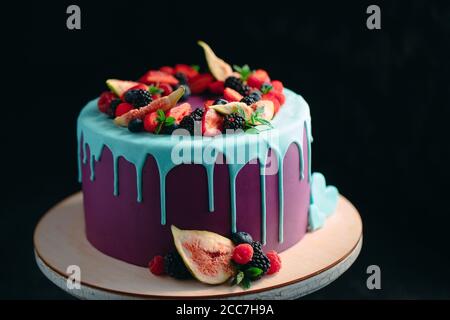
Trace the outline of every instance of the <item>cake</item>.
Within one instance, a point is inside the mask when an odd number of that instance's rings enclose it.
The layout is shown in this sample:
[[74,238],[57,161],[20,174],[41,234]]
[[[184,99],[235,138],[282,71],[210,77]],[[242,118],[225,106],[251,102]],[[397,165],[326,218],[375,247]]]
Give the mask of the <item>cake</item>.
[[90,102],[82,109],[77,123],[79,177],[82,184],[87,239],[98,250],[111,257],[139,266],[147,266],[154,256],[164,255],[175,250],[171,226],[187,230],[204,230],[227,237],[242,231],[252,235],[253,240],[262,243],[262,250],[281,252],[297,244],[308,231],[321,226],[325,216],[334,210],[336,190],[324,215],[315,204],[311,192],[314,178],[311,172],[311,120],[309,107],[302,96],[284,87],[281,81],[271,80],[267,72],[261,69],[254,71],[247,66],[232,68],[215,54],[205,43],[201,42],[210,72],[199,72],[195,66],[179,65],[149,71],[137,81],[110,79],[106,82],[110,90]]

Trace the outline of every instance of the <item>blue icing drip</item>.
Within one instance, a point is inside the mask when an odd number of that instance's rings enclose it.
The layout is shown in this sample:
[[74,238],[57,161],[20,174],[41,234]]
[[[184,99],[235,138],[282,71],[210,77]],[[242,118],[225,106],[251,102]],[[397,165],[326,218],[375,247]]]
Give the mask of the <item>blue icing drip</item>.
[[327,186],[326,184],[325,177],[320,173],[316,172],[312,174],[311,191],[311,202],[309,210],[308,221],[309,226],[308,226],[310,230],[316,230],[322,227],[325,222],[326,218],[332,215],[336,209],[339,195],[337,188],[333,186]]
[[90,160],[90,180],[93,181],[94,181],[95,177],[95,156],[93,155],[91,155]]
[[[311,140],[309,107],[302,97],[285,88],[286,103],[272,122],[273,126],[281,132],[275,141],[270,131],[262,132],[258,135],[246,134],[240,134],[209,138],[170,136],[158,136],[145,133],[132,133],[124,128],[116,127],[107,116],[98,112],[96,105],[97,100],[91,101],[80,113],[77,130],[79,162],[79,177],[81,180],[81,160],[80,149],[84,152],[83,163],[87,162],[86,146],[89,145],[93,161],[99,161],[103,146],[108,146],[113,155],[114,175],[114,194],[118,195],[119,191],[118,164],[118,158],[122,156],[136,167],[136,175],[137,201],[142,201],[142,172],[147,156],[152,154],[157,164],[160,177],[161,223],[166,224],[165,191],[165,184],[167,173],[174,167],[181,163],[173,163],[172,152],[176,144],[183,146],[194,153],[194,163],[202,164],[206,169],[208,181],[209,210],[214,212],[214,162],[204,163],[201,156],[207,147],[214,150],[213,160],[217,156],[217,152],[222,152],[227,159],[235,159],[237,148],[246,147],[245,157],[239,159],[239,164],[229,164],[231,201],[231,225],[232,231],[236,231],[236,179],[240,169],[252,159],[258,159],[261,167],[266,164],[267,152],[269,148],[276,152],[279,164],[279,197],[280,201],[279,214],[279,240],[283,241],[283,208],[284,204],[283,193],[283,159],[287,150],[291,143],[296,143],[300,151],[303,150],[303,131],[306,125],[308,148],[308,156],[310,160],[310,146]],[[266,217],[265,170],[261,170],[260,175],[261,186],[262,216],[262,242],[266,241]],[[301,151],[300,164],[301,175],[303,178],[304,159]],[[95,167],[92,162],[91,176],[95,177]],[[83,146],[79,145],[83,136]]]
[[262,223],[261,232],[261,240],[263,245],[265,245],[267,240],[266,229],[267,222],[266,213],[266,191],[265,170],[265,165],[261,164],[260,167],[260,178],[261,200],[261,225]]
[[283,180],[284,171],[283,168],[283,157],[279,156],[277,157],[278,165],[278,185],[279,207],[279,241],[281,244],[284,240],[284,194],[283,189],[284,191]]

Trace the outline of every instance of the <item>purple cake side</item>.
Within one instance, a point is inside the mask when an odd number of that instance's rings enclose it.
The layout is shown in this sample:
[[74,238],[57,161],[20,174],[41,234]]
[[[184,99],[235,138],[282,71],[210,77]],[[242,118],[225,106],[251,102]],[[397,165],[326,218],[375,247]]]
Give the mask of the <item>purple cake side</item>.
[[[209,230],[227,236],[231,235],[230,188],[228,168],[226,164],[216,164],[214,173],[215,212],[208,212],[208,196],[206,172],[203,166],[194,164],[177,166],[167,175],[166,188],[167,224],[161,226],[160,215],[159,175],[154,158],[149,154],[143,172],[143,202],[136,202],[136,171],[134,166],[123,158],[119,158],[119,196],[113,196],[113,161],[111,151],[105,146],[100,161],[95,163],[95,181],[90,181],[90,168],[88,163],[82,165],[82,176],[87,238],[94,247],[112,257],[140,266],[146,266],[154,255],[164,254],[174,249],[170,226],[173,224],[183,229]],[[299,163],[299,154],[297,146],[292,143],[284,158],[284,241],[279,243],[278,179],[277,175],[266,175],[267,242],[264,249],[282,251],[297,243],[307,231],[307,220],[310,196],[310,189],[308,181],[308,166],[307,147],[303,150],[304,168],[304,178],[300,180]],[[262,221],[259,164],[247,164],[238,174],[236,184],[237,230],[251,233],[255,240],[261,240]],[[87,146],[88,159],[90,152]]]

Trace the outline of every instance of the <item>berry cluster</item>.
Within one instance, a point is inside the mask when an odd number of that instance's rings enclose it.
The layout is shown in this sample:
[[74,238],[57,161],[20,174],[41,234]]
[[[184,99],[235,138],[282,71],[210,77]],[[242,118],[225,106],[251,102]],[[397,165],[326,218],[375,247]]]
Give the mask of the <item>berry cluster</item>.
[[191,274],[184,263],[181,257],[177,251],[173,251],[165,255],[164,257],[159,255],[154,257],[149,263],[148,267],[151,272],[156,275],[162,275],[166,274],[176,279],[183,280],[192,278]]

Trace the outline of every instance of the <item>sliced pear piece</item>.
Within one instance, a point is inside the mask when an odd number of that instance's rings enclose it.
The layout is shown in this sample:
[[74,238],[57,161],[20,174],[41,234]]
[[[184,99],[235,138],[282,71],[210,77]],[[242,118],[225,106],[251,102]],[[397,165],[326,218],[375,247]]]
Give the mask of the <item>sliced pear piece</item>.
[[231,240],[213,232],[193,230],[182,230],[172,225],[171,228],[176,248],[183,260],[186,266],[195,278],[204,283],[209,284],[222,284],[235,274],[235,269],[232,264],[231,259],[234,248],[234,246]]
[[223,105],[213,105],[209,107],[224,115],[228,115],[234,113],[240,113],[240,109],[245,115],[245,120],[249,120],[253,110],[251,107],[246,104],[242,102],[230,102],[230,103]]
[[[273,120],[275,107],[273,102],[269,100],[259,100],[250,107],[254,110],[254,111],[258,113],[258,117],[268,121]],[[257,124],[261,124],[258,121]]]
[[206,60],[210,71],[214,78],[220,81],[226,81],[224,80],[233,74],[232,67],[223,60],[215,55],[213,51],[209,46],[209,45],[202,41],[198,41],[198,44],[203,48],[205,55]]

